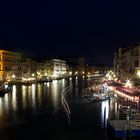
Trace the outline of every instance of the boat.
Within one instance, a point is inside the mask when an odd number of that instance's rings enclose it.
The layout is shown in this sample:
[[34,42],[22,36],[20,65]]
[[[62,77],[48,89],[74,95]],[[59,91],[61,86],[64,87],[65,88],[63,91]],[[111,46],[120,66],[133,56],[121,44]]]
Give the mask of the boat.
[[92,97],[86,98],[91,102],[96,102],[108,100],[111,98],[107,95],[100,94],[102,95],[99,94],[97,94]]
[[12,88],[8,87],[8,83],[6,82],[2,83],[0,83],[0,96],[3,96],[7,93],[11,91],[11,89]]

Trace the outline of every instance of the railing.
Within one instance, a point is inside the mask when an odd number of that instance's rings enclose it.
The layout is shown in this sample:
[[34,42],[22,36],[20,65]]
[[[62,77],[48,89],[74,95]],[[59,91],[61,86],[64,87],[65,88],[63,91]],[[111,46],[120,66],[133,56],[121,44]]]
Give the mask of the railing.
[[132,116],[128,116],[128,114],[126,113],[120,113],[116,114],[114,113],[110,113],[108,119],[108,121],[113,121],[114,119],[115,123],[114,125],[117,129],[118,128],[120,124],[119,125],[118,121],[123,121],[121,122],[125,124],[123,125],[126,125],[127,129],[132,129],[130,128],[136,127],[140,128],[140,113],[132,114]]

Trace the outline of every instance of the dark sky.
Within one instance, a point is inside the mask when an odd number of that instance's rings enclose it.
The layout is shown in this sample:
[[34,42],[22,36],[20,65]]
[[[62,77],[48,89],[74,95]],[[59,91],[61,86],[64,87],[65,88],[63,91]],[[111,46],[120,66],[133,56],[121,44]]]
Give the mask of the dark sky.
[[83,56],[87,57],[90,63],[97,64],[111,64],[112,62],[113,54],[116,49],[123,46],[135,43],[139,43],[140,39],[140,4],[139,0],[100,0],[83,1],[77,0],[55,0],[43,1],[39,0],[37,1],[33,0],[23,1],[20,0],[16,1],[9,0],[9,1],[4,0],[4,1],[0,3],[0,43],[1,49],[8,49],[24,51],[27,54],[31,56]]

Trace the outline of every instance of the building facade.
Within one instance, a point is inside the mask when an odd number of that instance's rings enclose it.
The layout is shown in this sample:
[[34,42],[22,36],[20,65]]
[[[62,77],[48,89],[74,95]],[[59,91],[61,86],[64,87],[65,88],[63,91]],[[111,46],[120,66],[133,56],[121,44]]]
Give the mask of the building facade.
[[51,59],[50,62],[52,70],[52,77],[61,77],[65,76],[67,72],[67,68],[66,61],[58,59]]
[[21,77],[21,69],[20,65],[21,59],[21,54],[19,53],[8,51],[4,50],[0,50],[0,80],[4,80],[4,81],[8,80],[12,80],[12,79],[14,80],[15,78],[19,79],[17,78]]
[[117,52],[115,53],[114,60],[114,70],[118,77],[120,77],[124,79],[134,78],[138,78],[139,75],[140,77],[140,45],[136,45],[138,46],[132,46],[124,48],[119,48]]

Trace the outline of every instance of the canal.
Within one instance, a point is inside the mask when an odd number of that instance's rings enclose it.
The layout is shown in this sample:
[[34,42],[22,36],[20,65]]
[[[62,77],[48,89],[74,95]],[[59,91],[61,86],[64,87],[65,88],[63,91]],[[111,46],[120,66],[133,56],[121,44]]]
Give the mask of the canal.
[[55,80],[51,82],[34,84],[30,85],[12,85],[12,92],[7,94],[6,93],[4,97],[0,97],[0,140],[23,139],[44,139],[42,138],[53,140],[53,139],[68,140],[74,139],[81,140],[88,140],[92,139],[97,140],[101,139],[102,140],[110,140],[110,139],[104,129],[104,108],[106,108],[106,119],[108,116],[109,110],[109,106],[112,111],[114,107],[112,102],[107,101],[94,103],[90,103],[80,97],[81,94],[87,82],[83,79],[73,78],[75,79],[69,79]]

